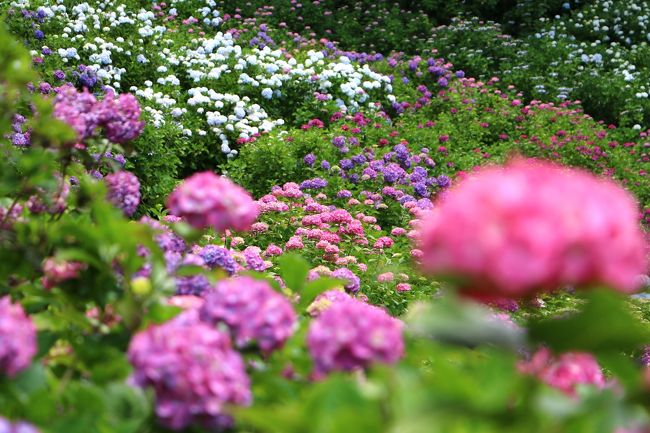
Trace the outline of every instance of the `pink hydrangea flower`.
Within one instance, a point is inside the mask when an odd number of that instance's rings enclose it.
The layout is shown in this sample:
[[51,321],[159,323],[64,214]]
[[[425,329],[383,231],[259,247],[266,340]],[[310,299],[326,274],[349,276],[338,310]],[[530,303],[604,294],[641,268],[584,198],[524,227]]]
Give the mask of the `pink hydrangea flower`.
[[222,322],[229,328],[237,346],[242,347],[254,341],[266,353],[270,352],[281,347],[284,343],[294,332],[297,318],[290,302],[286,297],[276,291],[265,281],[244,276],[218,282],[217,286],[205,295],[205,302],[200,311],[200,316],[203,321],[215,325]]
[[551,290],[563,285],[584,286],[601,283],[626,292],[634,291],[637,284],[635,278],[646,270],[643,236],[637,219],[638,211],[633,198],[617,185],[582,171],[530,160],[520,160],[503,167],[493,167],[479,171],[475,176],[464,181],[424,220],[419,237],[423,269],[434,274],[452,274],[465,279],[462,290],[476,296],[518,297],[529,296],[540,291]]
[[307,312],[312,316],[317,316],[334,303],[354,299],[344,291],[340,290],[333,289],[324,292],[318,295],[315,300],[311,303],[307,309]]
[[59,284],[65,281],[79,277],[78,276],[80,271],[86,268],[85,264],[80,262],[58,261],[54,258],[50,257],[43,262],[43,271],[44,275],[41,281],[43,285],[46,289],[50,289]]
[[535,376],[545,383],[569,395],[574,396],[577,386],[581,384],[592,385],[602,389],[605,385],[605,378],[599,365],[592,355],[585,353],[572,352],[563,354],[556,358],[553,357],[548,349],[542,348],[535,353],[529,361],[519,363],[518,368],[522,373]]
[[349,371],[366,368],[376,362],[392,364],[396,362],[403,356],[404,346],[402,331],[402,322],[390,316],[383,309],[351,299],[334,302],[319,315],[310,325],[307,338],[307,344],[311,355],[314,360],[317,374],[325,374],[332,371]]
[[134,369],[132,380],[137,386],[153,388],[156,398],[156,414],[163,425],[174,430],[180,430],[192,424],[199,423],[210,428],[221,428],[229,426],[233,420],[224,412],[227,405],[248,405],[251,401],[250,385],[241,356],[232,349],[227,334],[199,321],[195,310],[189,310],[164,324],[151,327],[135,335],[129,345],[128,358]]
[[13,304],[8,296],[0,298],[0,374],[5,374],[11,377],[22,371],[30,365],[34,356],[37,352],[36,329],[30,318],[25,313],[20,304]]
[[227,229],[242,230],[248,230],[259,215],[259,206],[252,198],[248,192],[228,179],[216,175],[211,172],[197,173],[186,179],[169,196],[167,205],[172,214],[185,218],[190,225],[199,228],[211,227],[222,232]]

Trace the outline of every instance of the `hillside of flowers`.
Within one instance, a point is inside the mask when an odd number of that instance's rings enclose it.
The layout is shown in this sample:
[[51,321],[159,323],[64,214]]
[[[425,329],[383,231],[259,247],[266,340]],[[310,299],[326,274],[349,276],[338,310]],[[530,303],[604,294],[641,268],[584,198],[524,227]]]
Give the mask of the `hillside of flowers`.
[[458,2],[287,0],[236,2],[209,0],[134,1],[9,0],[0,4],[0,427],[0,433],[119,433],[490,432],[646,433],[650,428],[650,205],[647,87],[645,2],[476,1]]

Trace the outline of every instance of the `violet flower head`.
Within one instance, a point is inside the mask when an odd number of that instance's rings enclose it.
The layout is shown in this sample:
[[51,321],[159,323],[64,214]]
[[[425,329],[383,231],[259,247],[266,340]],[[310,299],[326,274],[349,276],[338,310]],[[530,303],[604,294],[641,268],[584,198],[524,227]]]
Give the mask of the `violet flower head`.
[[189,310],[164,324],[151,327],[135,335],[129,345],[128,358],[134,369],[132,380],[139,387],[151,387],[155,393],[155,411],[158,418],[163,425],[174,430],[180,430],[192,424],[200,424],[207,427],[220,428],[229,427],[232,423],[232,419],[225,411],[225,405],[248,405],[251,401],[250,381],[246,374],[244,362],[239,354],[232,349],[228,336],[220,331],[198,320],[196,311]]
[[303,162],[308,166],[313,166],[316,160],[316,156],[312,153],[308,153],[303,159]]
[[356,293],[360,288],[360,280],[350,269],[346,268],[339,268],[334,271],[331,276],[334,278],[341,279],[346,281],[344,288],[351,293]]
[[107,189],[107,200],[120,209],[128,216],[132,216],[136,211],[140,201],[140,183],[137,177],[133,174],[127,171],[120,171],[107,175],[104,179]]
[[374,363],[385,363],[392,364],[396,362],[404,355],[404,345],[402,331],[403,325],[401,321],[392,317],[383,310],[379,308],[354,299],[335,301],[311,322],[308,332],[307,343],[310,354],[315,363],[316,373],[321,374],[326,374],[332,371],[350,371],[367,368]]
[[238,347],[243,347],[253,342],[257,344],[263,352],[268,353],[281,347],[295,330],[296,316],[289,300],[284,296],[274,290],[266,281],[254,279],[250,277],[242,276],[219,282],[214,289],[206,293],[205,302],[200,311],[201,320],[214,325],[221,323],[227,325]]
[[235,260],[231,255],[228,249],[215,245],[207,245],[201,250],[199,254],[203,259],[205,263],[210,269],[221,268],[230,275],[233,275],[237,269],[237,264]]
[[168,198],[167,206],[174,215],[185,218],[189,224],[197,228],[204,228],[211,227],[220,232],[230,229],[242,231],[250,228],[259,215],[259,207],[248,192],[228,179],[216,175],[211,172],[197,173],[186,179],[172,192]]
[[20,304],[13,304],[8,296],[0,298],[0,373],[12,377],[27,368],[31,363],[33,358],[37,352],[36,329],[30,318],[25,313]]

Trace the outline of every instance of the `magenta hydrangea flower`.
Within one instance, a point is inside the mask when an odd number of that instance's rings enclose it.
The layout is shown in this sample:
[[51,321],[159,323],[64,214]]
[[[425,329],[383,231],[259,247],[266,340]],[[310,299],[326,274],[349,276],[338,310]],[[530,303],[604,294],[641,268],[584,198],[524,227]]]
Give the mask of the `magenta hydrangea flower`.
[[334,302],[312,321],[309,328],[307,339],[308,349],[315,363],[317,374],[324,374],[335,370],[348,371],[366,367],[376,362],[391,364],[397,362],[404,354],[404,345],[402,333],[402,322],[392,317],[380,308],[352,299]]
[[592,385],[598,388],[603,388],[605,385],[605,378],[598,363],[592,355],[587,353],[575,352],[564,353],[557,358],[553,357],[548,349],[542,348],[533,355],[529,361],[519,363],[518,368],[520,372],[535,376],[545,383],[554,388],[558,389],[568,395],[575,396],[576,387],[581,384],[588,385]]
[[185,218],[189,224],[197,228],[213,227],[215,230],[223,232],[227,229],[232,229],[241,231],[249,229],[259,215],[259,207],[246,190],[226,178],[218,176],[211,172],[202,172],[195,174],[188,178],[170,194],[167,205],[172,214]]
[[156,397],[156,414],[163,425],[174,430],[180,430],[192,424],[198,424],[214,428],[222,428],[230,425],[233,421],[225,412],[225,405],[248,405],[251,401],[250,383],[245,371],[245,365],[240,355],[232,349],[229,337],[220,331],[199,321],[196,310],[190,310],[164,324],[150,327],[134,336],[128,350],[128,357],[135,370],[131,380],[137,385],[143,387],[152,387]]
[[453,275],[464,279],[460,289],[476,297],[521,297],[567,285],[579,287],[602,283],[625,292],[633,291],[638,283],[635,278],[646,270],[643,236],[638,221],[638,210],[632,197],[617,185],[582,171],[531,160],[520,160],[503,167],[487,168],[463,182],[423,220],[419,237],[422,268],[431,273]]
[[34,325],[31,320],[25,313],[20,304],[13,304],[8,296],[0,298],[0,374],[5,374],[11,377],[15,375],[29,366],[37,351],[36,330]]
[[255,341],[262,351],[267,353],[280,348],[295,330],[296,316],[289,300],[284,296],[276,291],[265,281],[244,276],[220,281],[215,288],[205,294],[205,302],[200,311],[200,316],[203,321],[213,324],[224,323],[229,328],[237,346],[242,347]]
[[140,183],[137,177],[133,174],[127,171],[119,171],[108,175],[103,179],[108,188],[107,199],[114,205],[123,211],[125,215],[130,216],[134,214],[139,204],[141,196],[140,193]]
[[97,106],[98,115],[104,128],[107,137],[111,142],[121,144],[131,141],[138,137],[141,133],[145,125],[144,121],[140,121],[141,110],[137,100],[132,94],[121,94],[116,98],[113,92],[109,91],[101,102]]
[[82,92],[78,92],[74,86],[67,84],[56,89],[57,94],[54,99],[54,105],[53,116],[63,121],[73,128],[77,134],[78,141],[82,141],[93,135],[94,131],[98,126],[100,122],[99,116],[95,108],[97,101],[93,94],[86,89]]

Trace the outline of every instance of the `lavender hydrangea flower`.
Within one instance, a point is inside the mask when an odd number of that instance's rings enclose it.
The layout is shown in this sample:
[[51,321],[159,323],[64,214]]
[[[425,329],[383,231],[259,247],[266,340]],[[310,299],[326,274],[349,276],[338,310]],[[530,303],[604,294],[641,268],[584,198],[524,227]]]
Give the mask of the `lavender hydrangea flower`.
[[13,423],[6,419],[0,416],[0,433],[39,433],[38,429],[32,425],[24,421],[20,421]]
[[205,426],[215,428],[223,428],[232,425],[232,420],[225,412],[225,405],[248,405],[251,401],[250,383],[245,371],[245,365],[240,355],[232,349],[228,336],[220,331],[199,321],[196,311],[191,310],[164,324],[154,326],[135,335],[130,344],[128,351],[128,358],[134,369],[132,380],[137,386],[154,388],[156,400],[156,415],[164,426],[176,430],[180,430],[190,425],[199,423]]
[[366,368],[376,362],[387,363],[391,364],[397,362],[404,354],[404,345],[402,333],[402,322],[388,315],[384,310],[357,300],[351,299],[334,302],[319,315],[310,325],[307,338],[307,343],[310,354],[314,361],[317,374],[324,374],[334,371],[349,371]]
[[104,179],[108,189],[107,200],[123,211],[125,215],[130,216],[134,214],[140,202],[140,183],[137,177],[133,174],[127,171],[120,171],[107,175]]
[[335,278],[341,279],[346,281],[345,288],[348,292],[355,293],[360,289],[360,280],[350,269],[346,268],[339,268],[333,272],[331,276]]
[[36,330],[34,325],[31,320],[25,313],[20,304],[13,304],[8,296],[0,298],[0,374],[5,374],[11,377],[15,375],[29,366],[37,351]]
[[213,290],[209,291],[205,296],[205,302],[200,311],[200,316],[203,321],[213,324],[223,323],[228,326],[238,348],[255,341],[262,351],[267,353],[280,348],[295,330],[296,316],[291,304],[287,298],[274,290],[267,282],[243,276],[220,281]]

